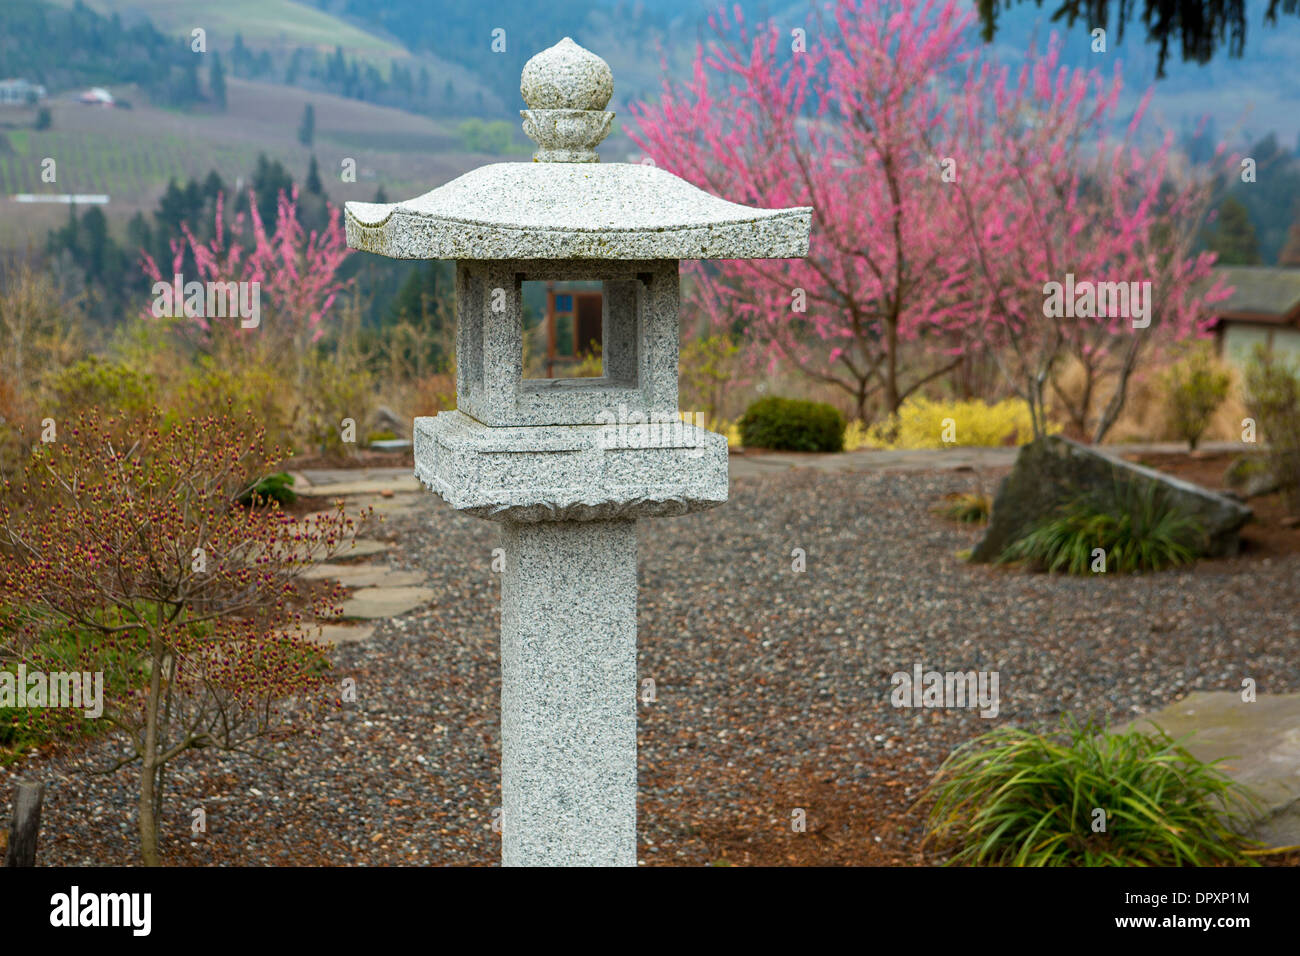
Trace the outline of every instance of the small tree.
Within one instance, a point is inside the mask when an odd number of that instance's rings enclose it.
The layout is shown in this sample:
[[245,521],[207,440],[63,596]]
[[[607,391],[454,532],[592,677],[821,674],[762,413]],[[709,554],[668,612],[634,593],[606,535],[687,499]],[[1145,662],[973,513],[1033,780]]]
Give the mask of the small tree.
[[1198,343],[1185,358],[1175,363],[1164,375],[1173,428],[1179,438],[1188,441],[1190,450],[1194,451],[1214,413],[1226,398],[1231,384],[1231,375],[1215,361],[1207,344]]
[[1257,346],[1245,370],[1246,406],[1257,422],[1259,437],[1266,445],[1270,466],[1278,483],[1288,510],[1300,514],[1300,367],[1262,346]]
[[[299,573],[317,557],[328,557],[346,542],[357,526],[341,509],[296,522],[274,505],[249,509],[236,503],[281,456],[267,447],[257,422],[223,417],[188,420],[168,429],[101,418],[93,410],[66,424],[57,442],[37,446],[20,479],[0,490],[0,660],[26,662],[30,668],[103,673],[103,718],[122,741],[122,757],[113,768],[138,765],[138,827],[141,857],[148,866],[159,863],[159,827],[166,765],[191,749],[252,750],[275,734],[302,726],[304,708],[284,705],[320,695],[327,665],[318,647],[307,640],[314,617],[336,613],[337,587],[323,586],[307,594],[295,584]],[[83,730],[82,711],[50,708],[34,715],[51,730]]]
[[750,359],[784,364],[850,395],[858,419],[875,399],[890,413],[914,392],[960,365],[961,331],[978,318],[972,297],[964,291],[970,272],[966,250],[954,239],[962,220],[939,158],[954,155],[945,140],[958,99],[953,75],[974,52],[967,43],[971,15],[952,2],[843,0],[832,5],[805,49],[790,50],[787,32],[774,21],[749,28],[740,9],[710,18],[718,38],[699,48],[691,77],[684,84],[666,80],[658,104],[633,103],[631,137],[654,161],[700,187],[735,202],[767,206],[812,206],[813,222],[808,257],[784,261],[732,260],[694,268],[694,303],[720,331],[739,332],[756,345]]
[[[298,218],[298,192],[295,186],[290,196],[279,192],[273,232],[263,223],[257,195],[249,192],[249,230],[245,225],[245,214],[240,213],[228,227],[223,221],[223,197],[218,195],[212,240],[201,242],[186,223],[181,224],[184,239],[170,241],[172,255],[171,272],[165,276],[154,258],[146,253],[142,257],[143,272],[155,282],[169,282],[181,269],[188,252],[194,258],[201,281],[256,284],[262,306],[269,305],[272,315],[254,328],[240,328],[239,317],[190,316],[200,345],[209,350],[236,342],[246,346],[249,336],[265,336],[274,340],[269,352],[287,362],[297,362],[293,372],[300,383],[303,377],[307,350],[324,335],[321,324],[337,297],[350,281],[338,279],[338,269],[349,254],[338,208],[327,204],[329,220],[323,230],[307,232]],[[252,242],[247,248],[241,240],[250,229]]]
[[696,334],[682,343],[680,361],[680,377],[684,398],[704,412],[709,426],[713,427],[725,410],[727,388],[736,382],[738,345],[726,334]]

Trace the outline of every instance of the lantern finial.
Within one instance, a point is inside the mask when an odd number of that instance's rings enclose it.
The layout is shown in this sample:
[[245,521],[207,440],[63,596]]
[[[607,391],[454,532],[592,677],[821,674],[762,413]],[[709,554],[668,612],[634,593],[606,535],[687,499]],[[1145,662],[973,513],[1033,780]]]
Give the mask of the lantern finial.
[[536,162],[586,163],[600,161],[595,148],[609,133],[615,113],[604,110],[613,94],[613,73],[606,61],[565,36],[559,43],[533,56],[523,67],[520,90],[529,109],[521,111],[524,132],[540,146],[533,157]]

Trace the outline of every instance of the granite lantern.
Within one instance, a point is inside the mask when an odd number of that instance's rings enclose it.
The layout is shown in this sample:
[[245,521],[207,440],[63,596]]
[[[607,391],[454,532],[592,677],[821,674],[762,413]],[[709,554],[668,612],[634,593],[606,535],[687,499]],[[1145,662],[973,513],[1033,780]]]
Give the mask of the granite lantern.
[[[349,246],[400,259],[455,259],[457,409],[414,421],[416,476],[455,508],[500,523],[504,553],[501,606],[502,843],[504,864],[636,865],[637,519],[699,511],[724,503],[729,488],[726,437],[680,421],[678,406],[678,266],[681,259],[791,258],[807,254],[811,209],[751,209],[713,197],[652,164],[601,164],[595,150],[611,129],[612,73],[604,61],[567,38],[527,62],[521,78],[523,130],[538,144],[532,162],[482,166],[418,198],[393,204],[347,203],[346,229]],[[599,378],[524,378],[522,282],[594,279],[602,284],[602,366]]]

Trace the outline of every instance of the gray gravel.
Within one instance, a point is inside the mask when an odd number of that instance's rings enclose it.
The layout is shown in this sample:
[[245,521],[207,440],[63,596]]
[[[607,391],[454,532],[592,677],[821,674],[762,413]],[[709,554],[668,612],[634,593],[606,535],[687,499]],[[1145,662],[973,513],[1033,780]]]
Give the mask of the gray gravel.
[[[1053,724],[1064,711],[1122,721],[1197,689],[1230,691],[1252,676],[1261,692],[1300,691],[1300,555],[1280,560],[1234,559],[1152,576],[1071,579],[965,565],[957,556],[979,533],[932,516],[927,509],[945,492],[968,490],[973,479],[963,474],[824,474],[808,470],[737,480],[730,503],[709,513],[641,522],[640,672],[656,682],[657,701],[641,708],[641,857],[647,862],[710,862],[720,841],[757,841],[789,819],[789,795],[827,788],[851,803],[861,788],[893,784],[899,807],[909,802],[953,745],[1005,721]],[[490,820],[499,800],[496,698],[498,577],[490,570],[496,526],[459,515],[430,497],[428,515],[390,518],[387,533],[399,536],[393,564],[426,571],[438,597],[433,605],[380,625],[371,641],[337,649],[338,677],[355,677],[361,701],[329,715],[316,734],[289,741],[275,765],[204,751],[174,765],[169,781],[163,853],[176,864],[454,864],[495,862],[500,851]],[[48,781],[40,854],[44,864],[134,863],[134,780],[127,771],[89,778],[79,771],[104,762],[109,748],[97,744],[79,753],[36,758],[0,771],[0,793],[20,771]],[[970,712],[895,709],[889,704],[890,674],[919,662],[928,670],[998,670],[1002,715],[987,721]],[[190,810],[199,805],[207,811],[208,833],[190,837]],[[807,572],[791,571],[793,548],[807,551]],[[899,780],[881,780],[891,766],[906,768]]]

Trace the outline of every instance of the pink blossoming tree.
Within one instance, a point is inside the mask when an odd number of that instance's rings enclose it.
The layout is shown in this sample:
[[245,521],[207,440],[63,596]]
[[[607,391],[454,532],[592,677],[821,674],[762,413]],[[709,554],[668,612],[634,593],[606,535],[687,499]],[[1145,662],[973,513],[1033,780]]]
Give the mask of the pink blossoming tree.
[[157,263],[146,252],[142,256],[143,270],[156,282],[169,282],[179,272],[187,249],[193,253],[200,282],[256,283],[270,314],[255,328],[241,328],[238,318],[216,319],[212,316],[186,313],[192,320],[200,342],[210,345],[214,335],[266,334],[281,346],[288,346],[302,376],[304,354],[324,334],[323,320],[347,283],[337,277],[339,267],[349,254],[337,207],[328,206],[328,223],[322,231],[306,231],[298,218],[298,191],[295,185],[291,196],[279,193],[274,231],[269,231],[259,215],[256,200],[251,194],[248,213],[252,242],[247,248],[238,237],[245,235],[245,212],[236,216],[228,231],[223,221],[223,197],[218,196],[213,237],[208,243],[197,239],[187,224],[182,224],[183,239],[172,240],[172,275],[163,275]]
[[[1138,357],[1164,334],[1176,338],[1196,333],[1204,319],[1204,282],[1212,259],[1191,254],[1192,239],[1207,191],[1201,182],[1173,183],[1168,142],[1147,156],[1134,143],[1139,114],[1118,146],[1106,141],[1119,93],[1119,81],[1060,67],[1057,49],[1029,55],[1018,74],[991,62],[979,48],[969,13],[954,0],[840,0],[818,19],[806,52],[772,23],[750,31],[738,13],[714,18],[718,39],[699,49],[690,81],[665,84],[659,103],[634,106],[633,139],[660,165],[733,201],[766,206],[809,205],[815,210],[809,257],[785,262],[730,262],[698,271],[696,303],[714,322],[743,326],[762,343],[763,355],[848,391],[863,418],[873,400],[891,413],[914,391],[957,368],[965,357],[992,354],[1015,391],[1029,401],[1040,435],[1055,364],[1068,354],[1084,363],[1088,394],[1067,412],[1086,419],[1103,378],[1115,386],[1093,433],[1100,439],[1122,407]],[[1133,330],[1127,317],[1045,316],[1045,285],[1069,274],[1097,282],[1151,281],[1151,326]]]

